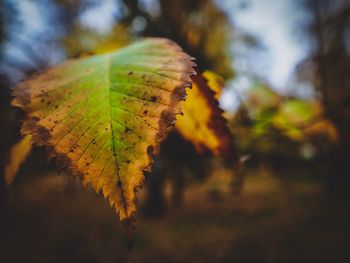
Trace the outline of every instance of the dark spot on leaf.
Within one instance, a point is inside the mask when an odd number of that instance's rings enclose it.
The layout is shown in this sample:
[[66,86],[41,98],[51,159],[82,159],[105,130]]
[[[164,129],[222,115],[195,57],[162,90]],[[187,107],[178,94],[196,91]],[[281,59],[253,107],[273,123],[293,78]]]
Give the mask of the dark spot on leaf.
[[153,146],[148,146],[147,149],[147,154],[151,157],[153,157],[154,153],[154,149]]
[[152,102],[156,102],[157,100],[157,96],[152,96],[151,99]]
[[125,127],[125,132],[128,133],[131,131],[128,127]]
[[88,162],[87,161],[86,166],[89,166],[91,164]]
[[128,164],[132,162],[130,160],[126,160],[126,161],[124,162]]
[[105,128],[106,132],[108,129],[109,128]]
[[149,113],[148,112],[148,110],[146,110],[142,113],[145,114]]
[[128,73],[129,76],[133,74],[133,71],[131,71],[129,72]]

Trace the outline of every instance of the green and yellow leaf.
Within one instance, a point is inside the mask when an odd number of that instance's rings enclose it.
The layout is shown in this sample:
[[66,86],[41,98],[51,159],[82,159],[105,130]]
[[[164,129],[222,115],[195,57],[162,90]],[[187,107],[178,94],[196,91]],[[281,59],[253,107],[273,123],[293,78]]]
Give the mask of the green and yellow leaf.
[[51,155],[57,158],[60,165],[65,166],[74,174],[81,176],[85,185],[90,183],[97,192],[101,191],[119,215],[121,220],[131,221],[136,210],[135,203],[135,192],[142,184],[144,178],[143,171],[149,171],[153,154],[158,152],[160,141],[166,136],[167,128],[174,123],[177,114],[181,113],[180,101],[185,97],[185,88],[191,85],[190,76],[194,74],[192,59],[170,40],[158,38],[148,38],[111,53],[68,61],[45,71],[19,84],[14,91],[13,105],[21,108],[27,113],[21,131],[23,135],[32,134],[34,144],[48,147]]

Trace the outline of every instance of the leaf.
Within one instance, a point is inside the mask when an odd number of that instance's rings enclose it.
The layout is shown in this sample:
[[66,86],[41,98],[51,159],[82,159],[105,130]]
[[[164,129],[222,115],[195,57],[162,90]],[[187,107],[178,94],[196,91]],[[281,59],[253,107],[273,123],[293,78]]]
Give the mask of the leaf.
[[188,141],[192,142],[198,152],[203,153],[208,150],[215,155],[230,158],[235,158],[234,150],[232,145],[233,139],[228,127],[225,119],[222,115],[222,111],[219,107],[214,93],[209,86],[206,79],[201,76],[192,76],[193,84],[192,89],[187,92],[187,99],[183,103],[183,116],[179,116],[175,126],[176,130]]
[[24,162],[31,151],[32,147],[32,136],[30,135],[25,135],[22,139],[11,148],[10,153],[9,159],[5,167],[5,173],[4,178],[7,186],[9,186],[13,181],[20,167]]
[[210,88],[214,93],[214,97],[217,101],[219,99],[222,93],[223,88],[225,84],[224,78],[214,72],[210,71],[204,71],[202,75],[207,81]]
[[17,86],[14,91],[13,105],[22,108],[27,114],[21,130],[22,134],[32,134],[34,144],[48,147],[51,156],[55,156],[61,166],[66,166],[73,174],[82,176],[84,185],[91,183],[96,192],[102,191],[122,220],[132,221],[136,209],[135,204],[135,192],[142,184],[144,178],[143,171],[149,171],[153,154],[157,154],[160,142],[166,136],[167,128],[174,123],[176,115],[182,112],[180,102],[185,97],[185,88],[191,85],[190,75],[194,75],[192,59],[170,40],[158,38],[148,38],[111,53],[67,61],[27,80]]

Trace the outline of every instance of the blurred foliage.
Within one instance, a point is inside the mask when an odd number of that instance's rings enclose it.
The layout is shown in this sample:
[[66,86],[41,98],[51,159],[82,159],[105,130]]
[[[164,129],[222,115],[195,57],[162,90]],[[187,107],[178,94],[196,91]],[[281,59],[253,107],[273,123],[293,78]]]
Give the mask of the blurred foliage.
[[227,78],[233,78],[232,57],[229,50],[229,46],[232,39],[233,25],[229,22],[225,13],[211,0],[179,1],[160,1],[160,6],[161,10],[157,16],[152,16],[148,13],[142,10],[139,1],[135,0],[131,1],[123,0],[124,7],[122,10],[121,18],[117,20],[111,31],[103,35],[86,28],[78,23],[74,23],[70,31],[64,38],[63,44],[69,56],[75,56],[86,53],[95,53],[104,52],[124,45],[134,38],[146,36],[157,36],[170,38],[178,43],[186,52],[195,57],[201,68],[213,70]]
[[197,58],[199,64],[202,68],[211,70],[227,78],[233,77],[233,71],[231,66],[232,62],[232,58],[229,51],[229,44],[232,39],[233,27],[229,22],[226,14],[218,8],[215,2],[210,0],[197,0],[191,1],[183,0],[175,1],[159,0],[163,15],[160,21],[163,22],[163,26],[168,30],[169,34],[179,41],[182,46],[192,55]]
[[111,52],[124,46],[131,42],[131,37],[129,33],[127,28],[121,24],[115,24],[112,29],[107,35],[97,32],[88,28],[85,28],[80,26],[76,26],[71,29],[70,35],[64,37],[62,40],[64,46],[68,57],[79,57],[94,54],[101,54]]
[[324,143],[338,143],[338,136],[337,131],[333,124],[330,120],[324,119],[324,116],[322,106],[319,102],[313,101],[305,101],[294,99],[293,100],[289,100],[282,104],[273,120],[274,125],[284,132],[282,134],[295,141],[307,141],[311,139],[310,136],[317,136],[324,137]]
[[[326,119],[323,113],[322,107],[320,103],[315,101],[309,101],[292,98],[286,98],[277,94],[265,85],[256,85],[247,92],[245,102],[232,118],[230,121],[230,126],[238,144],[240,149],[244,152],[255,152],[259,154],[279,154],[293,158],[308,158],[313,157],[318,154],[323,154],[330,150],[338,141],[338,133],[332,122]],[[304,154],[305,145],[312,148],[312,154]]]

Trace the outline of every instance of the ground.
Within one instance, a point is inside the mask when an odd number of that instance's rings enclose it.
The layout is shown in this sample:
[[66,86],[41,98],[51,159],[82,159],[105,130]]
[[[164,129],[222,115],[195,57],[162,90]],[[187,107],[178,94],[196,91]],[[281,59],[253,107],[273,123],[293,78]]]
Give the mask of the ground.
[[[225,170],[216,169],[213,175],[204,183],[193,183],[186,188],[183,205],[176,207],[169,204],[163,217],[155,218],[146,217],[142,212],[138,213],[134,245],[132,252],[128,252],[126,236],[122,226],[113,211],[102,197],[95,194],[92,189],[82,187],[78,178],[74,178],[64,173],[58,174],[51,170],[44,174],[29,179],[26,174],[21,174],[14,186],[9,189],[7,203],[2,212],[3,221],[0,227],[0,262],[166,262],[350,262],[350,230],[348,223],[350,218],[348,205],[333,199],[327,192],[323,181],[313,177],[309,178],[304,173],[302,177],[281,179],[264,166],[259,166],[248,176],[241,195],[233,195],[228,188],[228,179],[232,175]],[[140,208],[144,205],[141,193]],[[166,193],[172,187],[166,185]]]

